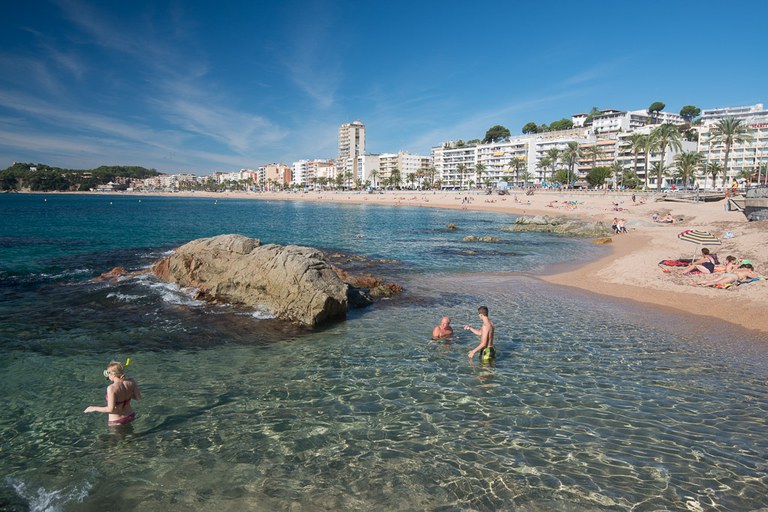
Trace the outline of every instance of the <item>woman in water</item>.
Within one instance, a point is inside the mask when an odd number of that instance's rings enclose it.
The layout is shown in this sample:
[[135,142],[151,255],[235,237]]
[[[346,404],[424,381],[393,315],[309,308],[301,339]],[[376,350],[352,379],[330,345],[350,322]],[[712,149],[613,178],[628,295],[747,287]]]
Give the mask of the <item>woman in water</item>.
[[133,379],[126,378],[123,365],[119,362],[113,361],[107,367],[105,371],[105,375],[111,382],[107,389],[106,396],[107,406],[89,406],[83,411],[86,413],[97,412],[108,413],[108,425],[120,425],[127,424],[134,420],[136,414],[133,410],[130,403],[132,399],[141,400],[141,393],[137,384]]

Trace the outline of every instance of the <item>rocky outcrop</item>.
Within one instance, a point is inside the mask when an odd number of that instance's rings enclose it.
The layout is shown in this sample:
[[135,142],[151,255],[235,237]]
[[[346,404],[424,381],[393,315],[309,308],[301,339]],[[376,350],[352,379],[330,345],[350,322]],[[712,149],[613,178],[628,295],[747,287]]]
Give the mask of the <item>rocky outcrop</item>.
[[348,310],[347,292],[349,288],[317,249],[291,245],[262,244],[256,239],[231,234],[195,240],[180,247],[171,255],[157,262],[151,269],[160,279],[186,287],[196,288],[198,298],[213,302],[225,302],[249,307],[266,306],[280,318],[308,326],[313,326],[329,320],[343,318]]
[[568,217],[551,217],[543,215],[537,215],[535,216],[522,216],[516,219],[515,224],[511,226],[502,228],[502,229],[519,232],[551,232],[569,236],[593,238],[606,237],[610,237],[613,233],[611,227],[600,221],[594,222],[590,222]]

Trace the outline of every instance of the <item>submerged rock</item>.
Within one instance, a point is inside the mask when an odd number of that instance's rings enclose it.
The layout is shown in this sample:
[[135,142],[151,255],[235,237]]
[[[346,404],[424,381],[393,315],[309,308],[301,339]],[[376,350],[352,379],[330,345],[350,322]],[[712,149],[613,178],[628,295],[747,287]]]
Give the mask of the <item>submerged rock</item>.
[[291,245],[261,244],[259,240],[238,235],[230,234],[195,240],[180,247],[171,255],[154,264],[151,271],[161,279],[186,287],[196,287],[198,298],[212,302],[224,302],[251,307],[266,306],[279,318],[310,326],[345,317],[348,307],[348,286],[317,249]]
[[471,235],[463,238],[463,242],[474,242],[493,243],[497,243],[501,242],[500,238],[493,236],[482,236],[478,237],[478,236]]
[[561,234],[569,236],[590,238],[609,237],[613,234],[612,228],[601,221],[593,222],[589,222],[578,219],[567,217],[551,217],[543,215],[538,215],[534,216],[522,216],[516,219],[515,224],[501,229],[519,232],[549,232]]

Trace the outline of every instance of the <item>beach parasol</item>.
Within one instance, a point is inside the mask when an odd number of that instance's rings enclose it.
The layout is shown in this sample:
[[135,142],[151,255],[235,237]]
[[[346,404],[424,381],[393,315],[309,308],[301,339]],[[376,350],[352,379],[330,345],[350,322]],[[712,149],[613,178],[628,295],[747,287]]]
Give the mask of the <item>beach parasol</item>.
[[[721,241],[717,237],[706,231],[696,230],[692,230],[688,229],[678,234],[678,238],[681,240],[693,243],[697,245],[710,245],[717,246],[721,245]],[[695,260],[695,252],[692,260]]]

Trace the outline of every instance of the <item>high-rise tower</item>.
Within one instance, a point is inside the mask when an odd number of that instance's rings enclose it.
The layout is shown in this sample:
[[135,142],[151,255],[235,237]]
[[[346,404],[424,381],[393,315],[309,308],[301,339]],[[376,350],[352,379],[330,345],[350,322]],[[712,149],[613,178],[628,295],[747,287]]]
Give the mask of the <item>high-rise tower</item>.
[[365,154],[365,127],[360,120],[355,122],[342,124],[339,129],[339,151],[337,163],[337,172],[345,173],[352,172],[352,179],[362,178],[358,166],[358,157]]

